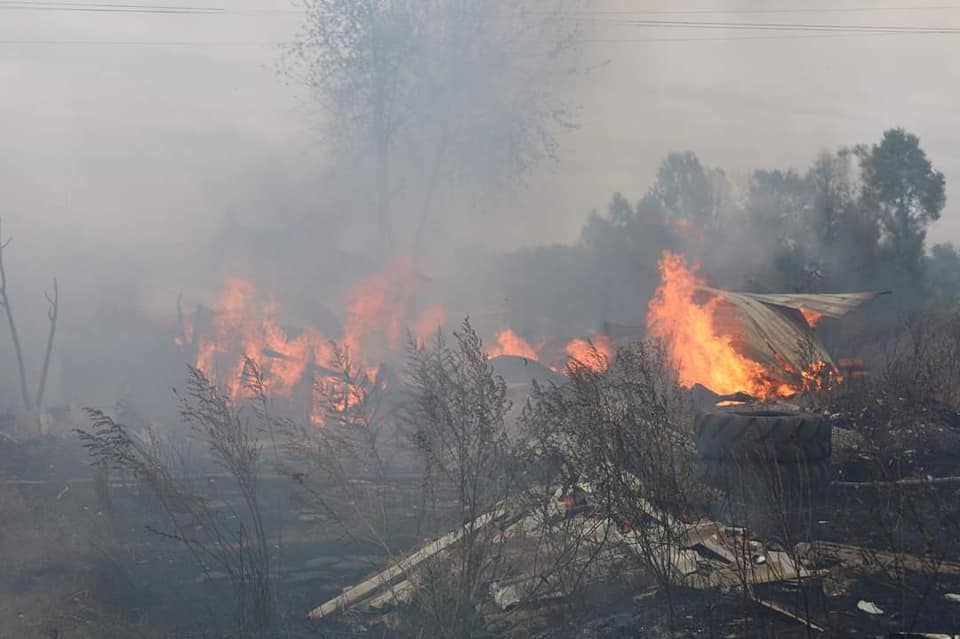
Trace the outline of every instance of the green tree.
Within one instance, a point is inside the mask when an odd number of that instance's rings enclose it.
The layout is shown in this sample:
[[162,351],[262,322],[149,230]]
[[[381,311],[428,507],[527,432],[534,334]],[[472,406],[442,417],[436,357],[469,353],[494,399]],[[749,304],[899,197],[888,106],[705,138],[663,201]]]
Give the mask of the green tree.
[[960,295],[960,253],[952,243],[941,243],[933,246],[927,259],[926,271],[928,280],[933,293],[939,297],[956,301]]
[[706,169],[695,153],[688,151],[670,153],[662,162],[658,170],[657,178],[648,195],[660,205],[669,217],[676,219],[687,218],[702,228],[709,228],[715,225],[720,206],[721,185],[725,181],[722,172]]
[[875,215],[860,204],[860,190],[857,184],[853,153],[847,148],[834,152],[821,152],[805,176],[811,200],[807,204],[808,228],[814,230],[824,271],[822,290],[842,291],[872,286],[876,274],[879,249],[880,231]]
[[922,148],[917,136],[898,128],[885,131],[879,144],[857,147],[856,153],[860,161],[862,176],[861,206],[875,214],[881,230],[883,257],[892,266],[905,274],[916,276],[922,274],[926,228],[929,223],[938,219],[945,204],[945,179],[942,173],[934,169]]

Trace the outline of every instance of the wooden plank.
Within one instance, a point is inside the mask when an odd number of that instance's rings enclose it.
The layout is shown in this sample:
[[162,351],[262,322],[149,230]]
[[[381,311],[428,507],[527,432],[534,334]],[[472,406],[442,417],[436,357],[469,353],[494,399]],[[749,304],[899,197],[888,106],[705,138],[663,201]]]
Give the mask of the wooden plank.
[[457,542],[469,532],[481,529],[505,515],[506,510],[503,506],[499,506],[492,511],[480,516],[463,526],[428,544],[407,557],[355,586],[346,589],[338,596],[316,607],[307,614],[310,619],[319,619],[351,606],[407,574],[418,565]]
[[820,633],[825,633],[825,629],[806,618],[802,617],[793,611],[773,601],[763,599],[758,596],[750,589],[749,593],[750,598],[756,603],[760,605],[800,623]]

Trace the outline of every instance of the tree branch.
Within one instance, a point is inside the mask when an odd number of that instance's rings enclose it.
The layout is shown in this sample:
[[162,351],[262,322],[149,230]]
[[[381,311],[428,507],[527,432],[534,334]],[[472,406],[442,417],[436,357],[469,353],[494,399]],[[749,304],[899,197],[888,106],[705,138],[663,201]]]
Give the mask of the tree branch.
[[36,397],[35,404],[38,408],[42,406],[42,402],[46,383],[50,359],[53,347],[58,317],[59,303],[58,283],[56,277],[53,280],[53,298],[45,293],[45,296],[50,306],[48,310],[48,318],[50,325],[45,355],[40,380]]
[[22,397],[25,409],[29,411],[31,407],[30,397],[27,388],[27,384],[22,351],[7,290],[7,282],[5,268],[3,262],[3,249],[7,247],[12,239],[0,243],[0,305],[4,309],[8,322],[17,360]]

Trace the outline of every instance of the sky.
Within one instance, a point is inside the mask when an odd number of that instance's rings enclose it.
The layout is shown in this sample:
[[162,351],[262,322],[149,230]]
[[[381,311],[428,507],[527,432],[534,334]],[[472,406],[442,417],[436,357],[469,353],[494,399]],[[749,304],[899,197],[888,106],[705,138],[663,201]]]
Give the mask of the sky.
[[[302,20],[296,6],[285,0],[242,0],[215,14],[66,10],[36,1],[2,1],[0,5],[0,205],[5,234],[16,234],[19,268],[33,272],[81,270],[107,256],[130,258],[126,266],[172,291],[189,285],[191,274],[167,263],[169,255],[209,250],[202,243],[227,215],[246,217],[305,211],[322,193],[323,148],[318,133],[318,115],[305,90],[279,73],[280,44],[294,38]],[[673,150],[695,150],[705,163],[743,176],[755,168],[805,168],[820,150],[878,140],[884,129],[900,125],[918,134],[933,163],[946,174],[950,196],[943,220],[930,229],[933,241],[960,241],[960,163],[954,114],[960,91],[960,67],[954,61],[960,34],[893,34],[712,28],[702,22],[960,28],[960,6],[897,0],[890,3],[684,0],[677,2],[597,0],[583,4],[590,72],[570,87],[578,127],[561,135],[558,161],[542,167],[524,190],[468,230],[494,249],[574,240],[589,209],[603,207],[616,190],[636,199],[647,187],[661,158]],[[126,0],[125,4],[228,7],[213,0]],[[675,21],[669,26],[637,23],[643,21]]]
[[[327,167],[338,159],[325,156],[318,109],[306,90],[279,73],[282,44],[296,38],[303,12],[287,0],[115,0],[0,0],[0,234],[14,240],[3,253],[30,375],[34,377],[46,337],[46,300],[54,275],[60,280],[61,316],[57,342],[73,371],[97,361],[104,399],[121,394],[130,366],[107,367],[135,352],[150,361],[134,324],[144,311],[171,323],[179,293],[189,302],[217,303],[205,265],[216,264],[222,247],[210,241],[229,217],[261,226],[317,211],[331,196]],[[909,0],[884,2],[771,0],[581,0],[588,73],[574,77],[568,89],[577,127],[560,134],[557,161],[540,167],[525,188],[463,224],[453,238],[493,250],[575,241],[589,210],[603,208],[616,190],[635,200],[647,189],[663,156],[672,151],[691,150],[737,179],[758,168],[806,168],[821,150],[879,140],[884,129],[900,125],[917,134],[934,164],[947,175],[948,203],[942,220],[930,229],[931,240],[960,242],[960,131],[953,122],[960,92],[960,66],[954,62],[960,33],[862,33],[879,28],[960,29],[960,6]],[[142,10],[160,5],[225,8],[219,12],[159,12]],[[0,404],[15,397],[13,383],[0,383]],[[11,362],[9,340],[0,340],[0,358]],[[309,275],[292,290],[312,290]],[[775,25],[813,25],[800,30]]]

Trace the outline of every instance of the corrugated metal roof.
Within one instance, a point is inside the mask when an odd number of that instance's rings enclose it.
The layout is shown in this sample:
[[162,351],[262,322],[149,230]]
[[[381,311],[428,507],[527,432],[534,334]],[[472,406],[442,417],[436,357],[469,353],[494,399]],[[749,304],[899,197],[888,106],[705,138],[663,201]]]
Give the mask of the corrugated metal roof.
[[841,317],[860,305],[880,295],[891,293],[888,291],[881,291],[879,292],[870,292],[831,294],[766,294],[738,293],[738,295],[746,296],[768,304],[773,304],[794,309],[811,311],[833,318]]
[[792,385],[800,383],[799,373],[818,360],[832,365],[832,359],[801,313],[801,309],[815,312],[831,317],[840,317],[859,305],[876,297],[880,292],[842,294],[790,294],[776,295],[733,292],[701,286],[702,291],[721,298],[714,319],[717,333],[733,337],[733,346],[743,355],[761,364],[771,377]]

